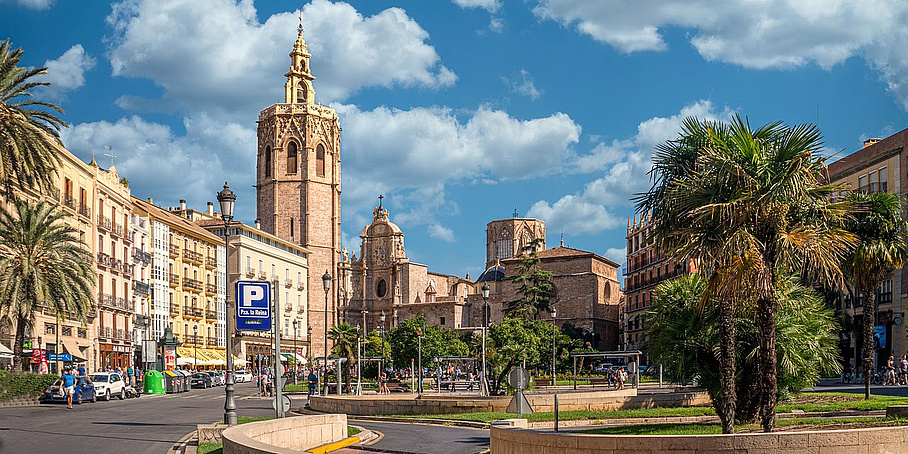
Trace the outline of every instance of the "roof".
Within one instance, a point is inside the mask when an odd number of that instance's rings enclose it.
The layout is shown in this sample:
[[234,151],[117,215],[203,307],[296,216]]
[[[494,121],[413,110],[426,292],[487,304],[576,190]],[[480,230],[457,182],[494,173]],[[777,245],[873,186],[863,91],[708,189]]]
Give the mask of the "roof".
[[477,280],[476,282],[495,282],[503,280],[505,276],[505,271],[504,267],[497,263],[484,271]]
[[180,230],[191,232],[194,235],[214,243],[219,244],[223,242],[221,238],[211,233],[205,229],[189,220],[171,213],[164,209],[156,206],[148,202],[133,196],[132,198],[133,206],[147,213],[152,217]]
[[835,181],[876,161],[884,159],[903,150],[908,141],[908,128],[886,138],[876,143],[860,149],[836,161],[829,164],[827,168],[830,181]]
[[620,267],[620,264],[592,252],[580,250],[563,246],[560,246],[553,248],[537,252],[537,256],[541,259],[551,259],[577,257],[592,257],[616,267]]

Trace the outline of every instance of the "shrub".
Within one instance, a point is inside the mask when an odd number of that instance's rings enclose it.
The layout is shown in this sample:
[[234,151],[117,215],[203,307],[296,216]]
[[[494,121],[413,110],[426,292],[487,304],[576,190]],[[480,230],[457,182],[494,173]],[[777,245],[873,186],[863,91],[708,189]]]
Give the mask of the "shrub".
[[52,385],[59,377],[53,374],[17,373],[13,373],[6,371],[0,371],[0,401],[24,396],[29,397],[37,397],[48,387]]

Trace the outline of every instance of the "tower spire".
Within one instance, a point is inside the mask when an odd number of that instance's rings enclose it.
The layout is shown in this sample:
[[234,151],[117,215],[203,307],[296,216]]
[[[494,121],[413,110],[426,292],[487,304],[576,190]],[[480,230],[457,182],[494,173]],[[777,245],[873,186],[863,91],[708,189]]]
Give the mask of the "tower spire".
[[290,69],[284,76],[288,78],[285,87],[285,103],[290,104],[314,104],[315,100],[312,82],[315,78],[310,72],[309,64],[310,56],[306,43],[303,37],[302,9],[298,9],[298,13],[299,21],[297,38],[289,55],[291,60]]

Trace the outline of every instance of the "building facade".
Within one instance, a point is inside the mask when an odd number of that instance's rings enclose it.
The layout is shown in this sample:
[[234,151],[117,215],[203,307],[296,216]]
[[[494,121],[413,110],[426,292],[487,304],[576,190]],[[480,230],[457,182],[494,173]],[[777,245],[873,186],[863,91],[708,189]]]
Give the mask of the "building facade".
[[[866,139],[863,148],[828,165],[827,172],[829,181],[834,184],[842,184],[853,190],[867,193],[890,192],[904,197],[908,184],[908,128],[884,139]],[[876,366],[884,365],[890,355],[899,356],[908,352],[908,331],[904,322],[908,298],[908,266],[892,271],[876,291],[877,310],[873,317],[876,332],[881,334],[880,348],[876,350]],[[862,358],[861,328],[864,320],[862,296],[858,292],[846,291],[837,301],[837,308],[841,313],[845,326],[842,352],[846,362],[859,365],[853,358]],[[908,206],[903,202],[903,219],[908,219]]]
[[[326,324],[336,323],[340,313],[337,307],[339,287],[336,275],[341,257],[340,166],[340,126],[336,112],[329,107],[316,104],[313,83],[314,77],[310,71],[309,60],[311,56],[300,31],[290,55],[290,68],[286,75],[284,102],[272,105],[259,113],[256,185],[257,193],[257,212],[262,230],[279,238],[301,246],[310,252],[308,260],[310,270],[306,287],[309,301],[320,301],[326,297],[322,282],[323,273],[328,273],[332,278],[332,286],[328,296],[328,310],[313,308],[308,317],[315,332],[321,332]],[[323,336],[314,336],[313,345],[321,352]]]
[[146,367],[149,363],[153,363],[156,358],[151,355],[146,355],[143,349],[143,343],[147,341],[157,341],[152,336],[151,326],[152,322],[151,297],[151,266],[152,262],[151,247],[151,235],[149,218],[135,213],[130,213],[129,234],[132,244],[132,253],[130,259],[133,267],[132,286],[132,299],[135,310],[135,318],[132,337],[134,363]]

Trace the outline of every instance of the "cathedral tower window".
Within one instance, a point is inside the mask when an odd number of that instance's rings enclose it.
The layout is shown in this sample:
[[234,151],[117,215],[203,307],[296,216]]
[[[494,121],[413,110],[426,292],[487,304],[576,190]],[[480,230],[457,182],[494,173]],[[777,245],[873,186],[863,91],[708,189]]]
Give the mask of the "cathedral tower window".
[[294,220],[292,217],[290,220],[290,234],[291,238],[294,237]]
[[501,233],[497,242],[498,256],[499,259],[504,259],[513,257],[513,242],[509,231],[505,230],[501,232]]
[[287,174],[297,174],[298,158],[298,147],[295,141],[289,141],[287,148]]
[[[296,98],[297,103],[307,103],[307,95],[306,86],[304,82],[300,82],[297,87],[297,100]],[[302,66],[305,67],[305,65]],[[305,69],[302,70],[305,71]]]
[[264,176],[269,177],[271,176],[271,146],[266,146],[264,157]]
[[325,150],[323,145],[319,144],[317,148],[316,155],[316,172],[317,176],[325,176]]
[[383,298],[387,293],[387,284],[385,280],[381,279],[378,283],[376,287],[376,296],[379,298]]

